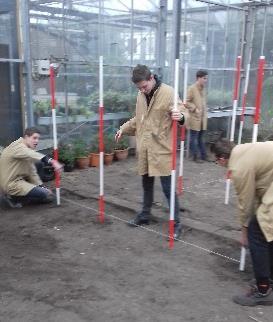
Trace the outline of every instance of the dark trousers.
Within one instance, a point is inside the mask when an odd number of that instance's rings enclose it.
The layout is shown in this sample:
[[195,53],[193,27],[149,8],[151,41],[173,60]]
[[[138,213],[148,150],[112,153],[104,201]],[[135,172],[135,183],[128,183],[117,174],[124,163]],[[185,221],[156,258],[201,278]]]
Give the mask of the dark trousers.
[[205,132],[204,130],[197,131],[193,130],[190,130],[190,150],[193,157],[193,158],[197,158],[200,151],[200,155],[203,160],[205,160],[207,156],[206,153],[206,149],[205,145],[203,141],[203,136]]
[[49,194],[47,190],[46,189],[39,186],[35,187],[26,195],[24,196],[12,196],[12,199],[17,202],[19,202],[25,204],[36,203],[34,204],[41,203],[48,203],[52,201],[53,201],[54,198],[53,195]]
[[[155,177],[151,177],[146,174],[142,176],[143,196],[143,205],[142,212],[138,215],[144,218],[148,218],[150,214],[152,206],[154,194],[154,181]],[[167,199],[169,206],[170,206],[171,183],[171,176],[160,176],[160,178],[162,189],[164,194]],[[179,204],[178,199],[176,194],[175,196],[175,210],[174,217],[175,223],[179,223],[180,222],[179,213]]]
[[255,277],[258,284],[263,283],[269,283],[269,278],[273,279],[273,242],[267,242],[255,215],[251,220],[249,224],[248,231],[248,236],[249,246]]

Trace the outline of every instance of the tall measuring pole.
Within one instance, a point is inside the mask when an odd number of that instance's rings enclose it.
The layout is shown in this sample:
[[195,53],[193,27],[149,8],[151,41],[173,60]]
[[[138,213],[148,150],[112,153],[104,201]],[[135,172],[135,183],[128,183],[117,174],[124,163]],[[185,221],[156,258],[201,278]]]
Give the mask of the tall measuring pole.
[[[234,81],[234,85],[233,102],[232,119],[231,124],[230,141],[232,142],[234,141],[235,129],[237,110],[238,100],[238,96],[240,84],[241,63],[241,56],[238,56],[236,60],[235,83]],[[229,202],[230,187],[231,181],[231,175],[230,171],[228,171],[226,177],[226,181],[225,200],[225,204],[228,204]]]
[[254,9],[252,8],[250,12],[248,12],[245,18],[245,31],[243,40],[246,48],[245,49],[245,59],[247,62],[245,66],[245,76],[243,93],[242,98],[242,110],[240,118],[240,125],[238,137],[238,144],[241,144],[242,140],[242,134],[244,125],[245,115],[247,97],[248,91],[249,79],[251,63],[252,56],[253,42],[255,26],[256,21],[256,17]]
[[260,55],[258,68],[257,83],[256,98],[255,107],[255,111],[253,128],[252,139],[252,143],[258,142],[257,141],[258,131],[258,127],[260,119],[260,115],[262,96],[262,90],[264,73],[265,57]]
[[[174,216],[175,212],[176,178],[176,161],[177,139],[177,121],[173,120],[172,123],[172,160],[171,181],[171,185],[170,208],[169,233],[169,247],[173,249],[174,241]],[[177,0],[173,9],[174,15],[174,19],[176,23],[175,27],[174,40],[175,55],[174,78],[174,105],[173,109],[176,110],[178,109],[178,95],[179,73],[179,67],[180,41],[181,19],[181,0]]]
[[250,61],[247,65],[246,70],[246,74],[244,88],[243,96],[242,101],[242,110],[240,118],[240,125],[238,137],[238,144],[241,144],[242,137],[242,133],[244,124],[245,114],[246,107],[246,103],[248,88],[249,81],[250,65]]
[[[183,184],[184,156],[185,141],[186,129],[185,125],[184,124],[181,128],[180,137],[180,162],[179,167],[178,186],[178,193],[180,196],[183,192]],[[187,94],[188,67],[188,63],[186,62],[184,66],[184,78],[183,97],[183,103],[186,104]]]
[[[183,91],[183,103],[186,104],[187,95],[188,73],[188,63],[186,60],[186,52],[188,43],[187,34],[187,0],[184,0],[184,4],[183,17],[184,15],[182,31],[183,29],[183,38],[182,59],[182,63],[184,66],[184,70]],[[184,182],[183,183],[184,161],[184,154],[185,144],[186,128],[184,124],[181,128],[180,133],[180,146],[179,171],[177,187],[177,191],[180,196],[183,192],[183,188]]]
[[238,101],[238,97],[240,82],[241,64],[241,56],[238,56],[236,60],[236,64],[235,79],[233,97],[233,102],[232,119],[231,126],[230,141],[234,141],[235,132],[235,128],[237,111]]
[[[51,64],[50,67],[50,82],[51,102],[52,119],[53,131],[53,154],[54,160],[58,161],[58,149],[57,134],[56,115],[55,102],[56,104],[55,95],[55,73],[53,64]],[[55,171],[55,179],[56,195],[57,205],[60,205],[60,173],[57,171]]]
[[103,56],[100,56],[99,59],[99,154],[100,160],[99,164],[100,164],[99,170],[100,176],[100,183],[99,204],[99,219],[102,224],[104,221],[105,214],[104,193],[104,140],[103,136],[104,120],[104,112],[103,91]]

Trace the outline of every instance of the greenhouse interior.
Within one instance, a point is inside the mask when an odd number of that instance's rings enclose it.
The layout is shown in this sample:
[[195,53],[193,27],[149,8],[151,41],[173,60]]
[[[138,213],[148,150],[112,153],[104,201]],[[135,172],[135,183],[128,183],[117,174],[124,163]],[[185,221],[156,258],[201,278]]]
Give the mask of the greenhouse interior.
[[247,91],[245,107],[246,120],[243,133],[243,141],[251,139],[252,117],[256,102],[259,59],[264,56],[265,60],[263,75],[260,125],[258,134],[262,140],[269,138],[272,126],[273,110],[273,54],[271,33],[273,29],[273,2],[265,0],[249,1],[224,0],[218,1],[202,0],[198,1],[192,0],[177,1],[165,0],[96,0],[12,0],[8,1],[0,0],[0,67],[1,71],[0,132],[0,144],[4,146],[21,135],[24,129],[31,126],[39,126],[46,146],[51,144],[52,134],[51,99],[49,66],[54,64],[55,82],[55,97],[57,120],[58,140],[66,140],[84,134],[91,136],[97,131],[98,125],[99,91],[99,58],[103,57],[103,92],[105,124],[114,131],[122,121],[131,117],[134,113],[137,91],[131,80],[132,69],[138,64],[145,64],[166,83],[170,85],[174,85],[174,70],[177,48],[179,53],[179,95],[183,100],[183,89],[195,81],[195,74],[198,69],[206,69],[209,74],[207,90],[207,104],[209,113],[209,137],[219,131],[229,135],[231,114],[233,104],[237,56],[241,57],[240,65],[237,116],[237,126],[242,109],[244,92]]
[[0,0],[0,322],[272,322],[273,288],[273,0]]

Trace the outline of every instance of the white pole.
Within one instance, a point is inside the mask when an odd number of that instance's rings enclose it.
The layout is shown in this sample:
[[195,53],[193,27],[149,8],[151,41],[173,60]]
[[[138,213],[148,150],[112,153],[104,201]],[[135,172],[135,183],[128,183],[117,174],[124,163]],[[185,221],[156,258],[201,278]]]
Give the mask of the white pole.
[[232,118],[231,126],[230,141],[234,142],[232,141],[234,141],[235,129],[236,115],[238,102],[236,98],[234,101],[233,99],[233,103]]
[[248,89],[249,80],[250,66],[250,62],[247,66],[246,77],[244,87],[243,99],[242,102],[243,102],[242,106],[242,110],[240,124],[238,139],[238,144],[241,144],[242,134],[244,123],[244,115],[246,107],[246,100]]
[[103,91],[103,56],[100,56],[99,59],[99,120],[100,118],[99,125],[99,154],[100,160],[99,162],[100,166],[99,170],[100,176],[100,182],[99,201],[99,217],[102,224],[104,221],[104,145],[103,128],[104,124],[103,120],[104,116],[104,112]]
[[[176,177],[176,151],[177,129],[177,122],[173,120],[173,127],[172,132],[173,130],[173,136],[172,138],[173,142],[172,161],[171,182],[171,186],[170,207],[170,230],[169,247],[172,248],[174,243],[174,225],[175,203],[175,199]],[[174,110],[177,111],[178,109],[178,94],[179,72],[179,61],[178,57],[175,61],[175,70],[174,91]]]
[[245,265],[246,253],[246,249],[243,245],[241,248],[240,262],[239,269],[240,271],[244,271],[245,269]]
[[[54,68],[53,64],[50,64],[50,82],[51,102],[52,119],[53,129],[53,148],[54,160],[58,161],[58,149],[57,134],[56,115],[55,102],[56,104],[55,97],[55,75]],[[60,205],[60,173],[57,171],[55,171],[55,177],[56,195],[56,199],[57,205]]]
[[[56,109],[54,108],[52,108],[52,114],[53,132],[53,147],[54,151],[58,151],[57,134],[56,117]],[[56,186],[56,199],[57,205],[60,205],[60,188],[58,184]]]
[[[181,130],[180,150],[180,161],[179,168],[178,187],[178,193],[181,194],[183,189],[183,175],[184,157],[185,137],[185,125],[183,125],[183,127]],[[184,68],[184,77],[183,96],[183,103],[186,104],[187,95],[187,91],[188,73],[188,64],[186,61]]]
[[[232,119],[231,124],[230,141],[233,142],[234,140],[235,129],[236,119],[237,110],[238,98],[238,94],[240,85],[240,81],[241,61],[241,56],[238,56],[236,60],[235,83],[234,81],[234,85],[233,102]],[[230,172],[228,172],[226,178],[226,182],[225,199],[224,203],[227,204],[229,203],[230,187],[231,180],[230,179]]]
[[230,189],[231,179],[229,178],[226,179],[226,183],[225,198],[225,202],[223,202],[227,205],[229,202]]
[[257,124],[253,124],[253,132],[252,139],[252,143],[256,143],[257,142],[258,132],[258,122]]

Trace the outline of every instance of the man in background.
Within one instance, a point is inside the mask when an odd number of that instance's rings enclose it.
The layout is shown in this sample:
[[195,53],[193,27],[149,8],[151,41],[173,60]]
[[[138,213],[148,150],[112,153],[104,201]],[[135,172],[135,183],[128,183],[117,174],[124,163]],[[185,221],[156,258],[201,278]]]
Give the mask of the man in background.
[[205,86],[208,79],[208,75],[207,71],[203,70],[198,70],[196,74],[196,82],[188,88],[186,106],[190,113],[189,125],[190,133],[190,149],[193,161],[200,163],[207,160],[207,156],[206,149],[203,139],[204,134],[207,128],[207,112],[206,99]]
[[12,143],[2,151],[0,158],[0,187],[4,194],[4,199],[9,206],[13,208],[18,208],[22,207],[22,203],[45,203],[53,201],[53,196],[51,191],[42,185],[42,182],[37,172],[35,165],[36,161],[41,161],[47,164],[52,165],[55,171],[61,171],[62,165],[58,162],[40,153],[35,151],[40,138],[40,131],[36,128],[32,127],[25,130],[23,137],[20,138]]
[[235,147],[233,142],[223,139],[216,143],[212,150],[215,154],[218,163],[223,166],[227,167],[231,171],[231,175],[238,198],[239,217],[242,229],[241,242],[241,246],[249,246],[255,277],[255,281],[251,283],[251,287],[250,292],[242,295],[234,296],[233,301],[238,304],[245,306],[268,305],[273,305],[273,294],[272,290],[273,284],[273,141],[243,144]]
[[[135,227],[138,225],[149,224],[154,192],[154,181],[155,177],[160,177],[162,189],[170,206],[171,182],[172,139],[172,128],[173,120],[178,121],[182,126],[188,117],[187,112],[180,99],[178,103],[178,111],[173,111],[174,101],[174,92],[173,88],[161,82],[157,76],[151,72],[147,66],[143,65],[137,65],[133,70],[132,77],[132,81],[138,89],[138,93],[136,105],[136,116],[121,126],[115,137],[116,141],[120,139],[122,135],[135,135],[138,155],[138,173],[142,176],[143,196],[143,202],[142,211],[131,221],[130,226]],[[174,238],[178,239],[181,233],[182,227],[180,222],[178,198],[175,195],[175,225]]]

